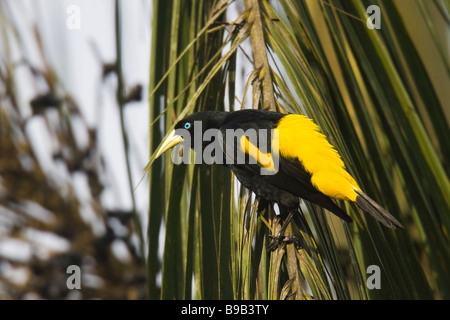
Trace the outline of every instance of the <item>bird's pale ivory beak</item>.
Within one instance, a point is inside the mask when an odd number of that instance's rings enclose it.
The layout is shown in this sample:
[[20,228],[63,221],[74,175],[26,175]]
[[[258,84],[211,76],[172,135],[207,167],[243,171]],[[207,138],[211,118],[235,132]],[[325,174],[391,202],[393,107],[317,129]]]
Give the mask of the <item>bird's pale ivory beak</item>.
[[176,145],[184,141],[183,137],[179,135],[175,134],[175,130],[173,130],[169,135],[163,142],[163,143],[159,149],[156,154],[155,159],[157,158],[166,151]]

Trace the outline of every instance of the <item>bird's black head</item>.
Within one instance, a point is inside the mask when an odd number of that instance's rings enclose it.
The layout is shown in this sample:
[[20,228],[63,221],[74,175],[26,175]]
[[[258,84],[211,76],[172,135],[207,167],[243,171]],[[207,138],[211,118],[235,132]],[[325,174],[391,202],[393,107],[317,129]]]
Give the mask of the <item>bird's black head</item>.
[[183,129],[187,130],[192,134],[194,134],[194,125],[196,121],[199,126],[200,124],[201,132],[204,133],[208,129],[214,128],[218,129],[225,118],[228,112],[212,111],[206,111],[204,112],[200,112],[192,114],[187,116],[183,119],[178,122],[175,126],[175,130],[179,129]]
[[227,112],[213,111],[206,111],[192,114],[179,121],[176,125],[174,129],[164,141],[157,153],[157,157],[172,147],[181,142],[185,141],[187,135],[189,135],[191,148],[194,148],[195,141],[200,142],[203,147],[207,142],[203,141],[203,133],[209,129],[219,129],[221,125],[228,113]]

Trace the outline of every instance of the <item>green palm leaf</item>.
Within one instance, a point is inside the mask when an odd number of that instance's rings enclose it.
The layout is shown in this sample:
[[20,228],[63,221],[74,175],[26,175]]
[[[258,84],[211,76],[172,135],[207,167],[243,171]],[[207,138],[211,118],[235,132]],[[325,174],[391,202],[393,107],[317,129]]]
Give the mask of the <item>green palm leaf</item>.
[[[435,77],[440,77],[443,83],[450,83],[448,55],[441,28],[446,28],[448,34],[448,3],[441,1],[428,2],[408,0],[408,7],[401,6],[400,2],[382,1],[244,1],[246,11],[241,13],[235,21],[226,21],[226,12],[231,10],[229,1],[154,1],[152,52],[150,76],[150,157],[149,170],[150,188],[148,273],[150,298],[243,299],[285,299],[450,298],[450,279],[446,271],[450,261],[449,243],[450,213],[449,162],[444,155],[449,154],[449,95]],[[244,97],[235,97],[237,79],[253,92],[251,106],[306,114],[316,121],[341,154],[349,170],[367,193],[399,218],[406,228],[394,231],[388,230],[349,204],[342,204],[355,220],[353,224],[344,224],[319,208],[306,203],[300,225],[288,231],[302,237],[302,249],[290,244],[269,254],[265,251],[269,240],[265,235],[277,229],[278,222],[271,207],[257,214],[253,196],[236,184],[228,168],[215,166],[172,165],[168,152],[163,160],[153,158],[157,145],[178,119],[191,112],[209,109],[240,109]],[[239,72],[237,60],[252,56],[243,44],[248,38],[253,49],[252,65],[255,71],[251,75]],[[379,6],[381,17],[381,29],[369,30],[367,7],[372,4]],[[365,281],[372,275],[366,271],[372,264],[380,268],[381,289],[370,289]],[[430,38],[419,34],[407,23],[413,19]],[[164,244],[159,243],[160,230],[165,230]],[[162,245],[164,250],[160,261],[157,252]],[[161,273],[161,285],[156,283]]]

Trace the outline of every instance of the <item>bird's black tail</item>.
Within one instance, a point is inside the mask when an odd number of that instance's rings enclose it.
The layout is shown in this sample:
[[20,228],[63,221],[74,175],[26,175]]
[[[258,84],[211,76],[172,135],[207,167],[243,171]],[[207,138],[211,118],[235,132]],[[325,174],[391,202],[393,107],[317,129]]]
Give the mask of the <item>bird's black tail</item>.
[[387,211],[372,199],[364,193],[358,190],[355,191],[358,195],[356,199],[356,203],[361,209],[365,211],[371,215],[377,220],[387,227],[393,229],[397,229],[395,227],[404,228],[402,224]]

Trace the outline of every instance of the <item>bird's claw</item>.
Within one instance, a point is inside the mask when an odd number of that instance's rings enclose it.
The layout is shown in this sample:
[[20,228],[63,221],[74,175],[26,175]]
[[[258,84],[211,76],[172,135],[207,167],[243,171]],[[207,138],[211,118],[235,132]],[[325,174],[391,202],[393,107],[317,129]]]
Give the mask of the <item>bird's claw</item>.
[[289,236],[279,235],[275,236],[271,235],[268,235],[269,237],[273,239],[274,240],[270,243],[268,247],[268,251],[273,251],[275,250],[283,244],[283,243],[288,244],[294,243],[296,246],[300,246],[300,240],[295,236]]

